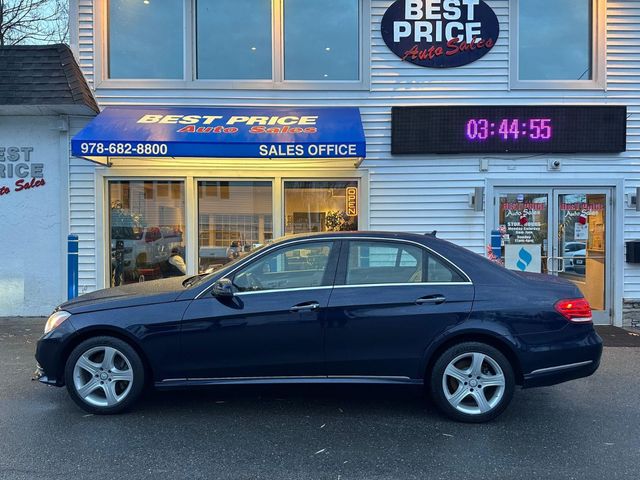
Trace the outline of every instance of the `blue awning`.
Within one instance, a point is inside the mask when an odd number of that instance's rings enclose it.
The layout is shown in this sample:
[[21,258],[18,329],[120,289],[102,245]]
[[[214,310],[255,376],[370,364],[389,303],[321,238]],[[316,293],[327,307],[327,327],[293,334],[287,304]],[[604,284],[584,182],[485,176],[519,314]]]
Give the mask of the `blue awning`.
[[108,107],[72,139],[72,155],[107,164],[109,158],[152,157],[265,158],[364,158],[366,154],[366,145],[359,109],[338,107],[288,108],[248,108],[138,107]]

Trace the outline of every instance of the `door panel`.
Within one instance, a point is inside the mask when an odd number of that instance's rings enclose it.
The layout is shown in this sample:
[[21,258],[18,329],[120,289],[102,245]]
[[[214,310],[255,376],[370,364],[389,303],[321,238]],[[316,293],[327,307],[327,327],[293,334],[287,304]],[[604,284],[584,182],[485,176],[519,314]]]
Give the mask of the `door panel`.
[[556,217],[554,237],[555,241],[555,253],[561,260],[557,273],[560,277],[570,281],[578,287],[591,305],[596,323],[610,323],[609,286],[608,243],[609,193],[604,191],[572,189],[555,191],[556,201],[555,211]]
[[[182,346],[186,369],[185,377],[190,378],[252,377],[277,376],[314,376],[322,374],[323,352],[321,318],[328,303],[331,287],[321,287],[314,289],[291,291],[275,291],[251,293],[241,293],[229,299],[222,299],[207,295],[193,302],[187,310],[183,321],[182,336]],[[318,304],[315,308],[303,308]]]
[[439,285],[418,284],[414,285],[400,285],[345,287],[336,287],[332,293],[326,317],[326,351],[328,375],[381,376],[401,376],[420,379],[423,374],[419,369],[425,350],[435,336],[448,327],[465,320],[471,311],[474,287],[470,285]]

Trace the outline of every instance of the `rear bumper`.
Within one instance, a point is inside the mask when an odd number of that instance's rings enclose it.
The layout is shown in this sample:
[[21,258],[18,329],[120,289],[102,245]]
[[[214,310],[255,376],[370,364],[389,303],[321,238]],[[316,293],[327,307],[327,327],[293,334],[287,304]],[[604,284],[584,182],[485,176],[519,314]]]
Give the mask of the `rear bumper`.
[[[560,332],[553,334],[543,343],[535,341],[527,344],[522,364],[523,376],[523,388],[529,388],[554,385],[560,383],[592,375],[599,367],[603,348],[602,341],[591,325],[570,325]],[[526,343],[532,339],[525,339],[524,343]]]

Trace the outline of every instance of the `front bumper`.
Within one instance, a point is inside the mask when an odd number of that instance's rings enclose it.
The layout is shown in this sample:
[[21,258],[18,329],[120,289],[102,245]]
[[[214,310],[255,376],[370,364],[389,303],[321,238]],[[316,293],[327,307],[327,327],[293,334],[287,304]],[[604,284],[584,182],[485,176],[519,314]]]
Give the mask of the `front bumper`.
[[525,346],[525,351],[522,355],[523,387],[527,388],[553,385],[592,375],[599,368],[603,347],[602,340],[595,331],[592,325],[569,325],[559,332],[548,335],[542,342],[540,338],[525,338],[530,336],[524,336],[519,339]]
[[60,387],[64,385],[64,368],[69,345],[76,332],[70,320],[69,318],[63,322],[57,328],[40,338],[37,343],[35,355],[37,363],[36,371],[34,373],[32,379],[48,385]]

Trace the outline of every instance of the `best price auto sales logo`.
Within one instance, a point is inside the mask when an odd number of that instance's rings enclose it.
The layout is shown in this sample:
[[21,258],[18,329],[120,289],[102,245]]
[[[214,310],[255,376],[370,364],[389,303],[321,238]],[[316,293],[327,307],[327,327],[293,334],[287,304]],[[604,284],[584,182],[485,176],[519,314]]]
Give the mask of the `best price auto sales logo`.
[[499,21],[494,11],[482,0],[398,0],[390,6],[384,15],[381,24],[382,37],[391,51],[404,60],[423,67],[446,68],[462,66],[478,60],[490,51],[497,41],[499,34]]

